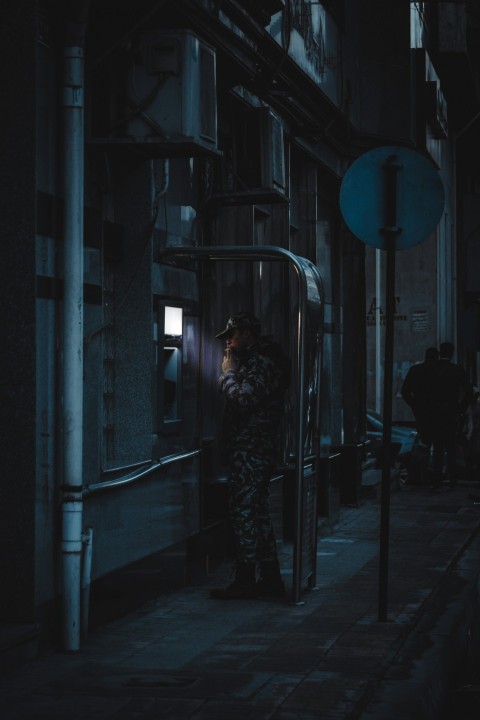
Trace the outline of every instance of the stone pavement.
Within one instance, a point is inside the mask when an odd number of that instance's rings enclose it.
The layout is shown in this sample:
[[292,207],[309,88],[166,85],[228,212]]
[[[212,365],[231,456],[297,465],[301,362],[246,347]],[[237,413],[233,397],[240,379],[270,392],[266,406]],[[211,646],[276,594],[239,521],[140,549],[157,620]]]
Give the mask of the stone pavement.
[[[0,681],[0,716],[5,720],[98,720],[154,719],[159,720],[337,720],[350,717],[365,720],[439,720],[451,684],[479,639],[480,504],[475,503],[480,491],[479,483],[462,484],[439,495],[424,487],[401,486],[391,495],[388,609],[388,621],[378,621],[378,581],[379,501],[373,497],[358,508],[343,508],[339,522],[329,534],[319,537],[317,588],[303,593],[304,604],[292,605],[286,600],[217,601],[209,598],[208,589],[229,580],[225,568],[200,586],[190,587],[155,599],[132,613],[90,633],[78,653],[55,652],[4,674]],[[282,547],[282,569],[286,582],[291,582],[291,548]]]

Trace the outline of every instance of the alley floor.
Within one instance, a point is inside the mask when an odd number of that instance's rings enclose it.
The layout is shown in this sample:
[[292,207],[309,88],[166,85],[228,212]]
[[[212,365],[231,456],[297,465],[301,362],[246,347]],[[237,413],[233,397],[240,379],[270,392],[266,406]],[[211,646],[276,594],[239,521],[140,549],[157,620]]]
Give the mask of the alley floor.
[[[380,504],[377,497],[365,500],[359,508],[343,508],[334,530],[318,539],[317,586],[302,593],[302,604],[293,605],[286,600],[218,601],[209,598],[209,590],[227,582],[230,568],[226,565],[200,585],[192,586],[155,599],[127,615],[93,631],[77,653],[54,652],[3,674],[0,683],[0,703],[2,720],[106,720],[131,720],[139,718],[162,720],[337,720],[341,718],[430,720],[437,717],[479,634],[480,483],[461,483],[455,489],[436,494],[429,487],[397,486],[391,494],[387,621],[378,620],[378,567]],[[285,545],[282,549],[282,572],[287,585],[291,582],[291,548]]]

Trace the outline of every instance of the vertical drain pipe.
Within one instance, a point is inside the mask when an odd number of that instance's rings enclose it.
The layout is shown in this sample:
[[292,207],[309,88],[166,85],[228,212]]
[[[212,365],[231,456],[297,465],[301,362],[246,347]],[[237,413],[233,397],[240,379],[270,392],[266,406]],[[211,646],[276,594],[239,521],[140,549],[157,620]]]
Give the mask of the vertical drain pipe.
[[64,135],[63,158],[64,240],[63,283],[63,469],[62,526],[61,552],[62,556],[63,644],[66,650],[79,650],[81,625],[80,615],[83,499],[83,271],[84,162],[83,44],[86,25],[83,19],[86,15],[88,3],[79,3],[76,9],[80,15],[68,25],[64,51],[63,100],[63,125]]

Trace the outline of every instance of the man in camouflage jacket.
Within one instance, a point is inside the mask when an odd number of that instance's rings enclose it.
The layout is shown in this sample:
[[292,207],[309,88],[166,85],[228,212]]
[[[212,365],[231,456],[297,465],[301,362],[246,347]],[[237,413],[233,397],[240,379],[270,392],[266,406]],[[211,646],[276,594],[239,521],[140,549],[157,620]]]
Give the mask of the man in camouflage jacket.
[[284,408],[285,394],[289,378],[289,362],[278,344],[260,337],[260,321],[249,313],[239,313],[229,319],[225,330],[215,337],[228,341],[218,387],[226,399],[221,440],[223,452],[229,464],[229,515],[236,544],[236,579],[226,588],[212,591],[212,597],[223,599],[252,598],[260,595],[283,596],[285,591],[280,572],[275,539],[268,507],[269,484],[275,464],[278,441],[278,426]]

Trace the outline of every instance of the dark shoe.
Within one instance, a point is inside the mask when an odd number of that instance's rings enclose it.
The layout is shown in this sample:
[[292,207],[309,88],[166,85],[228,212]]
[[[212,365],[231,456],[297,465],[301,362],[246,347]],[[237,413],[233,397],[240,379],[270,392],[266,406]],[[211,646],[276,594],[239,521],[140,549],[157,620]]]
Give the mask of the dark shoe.
[[225,588],[215,589],[210,592],[210,597],[214,599],[249,599],[256,598],[258,594],[256,586],[255,569],[255,564],[239,562],[236,564],[235,577],[233,582]]
[[257,592],[258,596],[265,597],[284,597],[285,593],[285,585],[281,579],[275,580],[261,579],[256,583]]
[[257,583],[257,591],[259,595],[266,597],[283,597],[285,594],[285,587],[281,575],[278,559],[272,559],[274,560],[262,561],[260,564],[260,578]]

